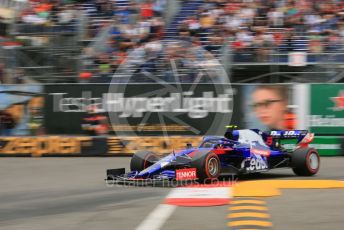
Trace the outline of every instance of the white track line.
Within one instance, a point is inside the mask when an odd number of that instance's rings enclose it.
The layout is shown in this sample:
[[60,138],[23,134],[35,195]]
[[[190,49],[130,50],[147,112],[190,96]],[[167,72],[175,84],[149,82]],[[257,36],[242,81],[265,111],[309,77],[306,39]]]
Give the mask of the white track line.
[[175,198],[194,199],[198,198],[199,199],[221,198],[228,199],[231,197],[229,187],[203,187],[205,188],[199,187],[182,187],[180,188],[176,188],[172,190],[171,191],[167,196],[166,199]]
[[159,230],[163,225],[169,217],[170,217],[177,207],[177,206],[170,205],[164,204],[160,204],[147,216],[135,230]]

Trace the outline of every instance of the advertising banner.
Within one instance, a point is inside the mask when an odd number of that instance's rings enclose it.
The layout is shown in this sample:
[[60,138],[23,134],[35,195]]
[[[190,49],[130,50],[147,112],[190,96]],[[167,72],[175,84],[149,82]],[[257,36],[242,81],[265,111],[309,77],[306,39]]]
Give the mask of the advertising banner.
[[[237,88],[222,84],[183,84],[175,85],[145,84],[134,84],[112,85],[98,84],[92,85],[87,84],[45,85],[46,97],[45,124],[48,134],[85,134],[82,128],[83,119],[91,112],[107,117],[107,121],[109,125],[110,134],[115,134],[119,136],[165,135],[216,135],[223,134],[226,126],[232,121],[236,124],[241,124],[240,100]],[[235,114],[233,114],[233,107],[236,107]]]
[[157,154],[161,155],[173,152],[172,151],[186,148],[187,143],[193,146],[199,146],[202,140],[203,136],[169,136],[168,138],[161,136],[152,136],[136,137],[130,136],[132,137],[108,137],[108,155],[117,155],[125,153],[130,155],[135,153],[136,151],[143,150],[147,150],[152,151]]
[[310,114],[308,120],[310,130],[315,133],[319,135],[344,135],[344,84],[310,84]]
[[191,144],[193,146],[198,146],[202,140],[202,136],[171,136],[167,138],[162,136],[149,136],[139,137],[135,136],[121,137],[99,137],[77,136],[43,136],[39,137],[0,137],[0,156],[42,157],[51,156],[130,156],[139,150],[149,150],[154,152],[158,155],[166,154],[179,149],[185,148],[187,144]]
[[230,86],[218,84],[201,84],[197,85],[187,84],[163,86],[156,84],[133,84],[112,86],[104,84],[88,85],[79,84],[69,85],[45,85],[46,95],[45,126],[49,134],[85,134],[82,128],[83,119],[87,116],[89,107],[93,107],[98,113],[107,117],[110,133],[121,136],[164,135],[223,135],[225,126],[231,124],[237,125],[240,129],[249,128],[257,128],[263,130],[286,129],[296,129],[299,125],[299,110],[304,107],[293,100],[296,94],[293,85],[234,85]]
[[[256,84],[254,85],[243,85],[239,93],[243,99],[242,107],[243,115],[243,124],[241,128],[257,128],[263,130],[283,130],[304,129],[308,130],[316,135],[314,141],[310,146],[316,148],[322,156],[331,156],[342,155],[343,149],[341,146],[344,142],[342,137],[344,134],[344,84],[300,84],[296,85],[284,84],[280,85],[264,84]],[[296,142],[295,140],[284,140],[283,143],[287,149],[294,149]]]
[[[58,136],[24,137],[19,136],[15,137],[0,137],[0,156],[30,156],[37,157],[41,156],[68,155],[78,155],[97,154],[101,155],[106,153],[106,149],[102,149],[104,148],[100,144],[96,145],[97,141],[96,141],[91,137],[78,137]],[[106,141],[104,141],[104,146],[106,146]]]
[[44,87],[41,85],[0,85],[0,136],[27,135],[35,135],[40,133],[43,131],[42,128],[44,117],[43,118],[44,96]]
[[[344,84],[302,84],[298,85],[284,84],[278,85],[266,84],[244,85],[202,84],[194,85],[190,84],[170,85],[148,84],[118,84],[114,85],[102,84],[49,84],[44,86],[32,85],[6,85],[0,86],[1,121],[0,156],[62,156],[107,156],[130,155],[141,149],[149,149],[161,155],[183,147],[188,143],[198,145],[203,135],[223,135],[227,124],[237,125],[239,129],[283,130],[308,129],[317,135],[312,146],[318,149],[321,155],[341,155],[343,150],[344,118]],[[87,127],[92,126],[92,122],[100,117],[107,121],[109,132],[98,137],[89,133],[84,120],[89,120]],[[291,149],[294,143],[286,141],[286,146]]]
[[[334,156],[343,155],[341,144],[342,144],[343,138],[336,136],[315,136],[315,138],[311,144],[309,146],[314,148],[318,151],[321,156]],[[296,140],[283,140],[282,143],[285,148],[289,150],[293,150],[295,148],[296,144]]]
[[242,108],[235,107],[235,110],[242,110],[242,126],[238,128],[247,129],[259,129],[264,131],[271,130],[290,130],[297,129],[299,124],[298,123],[299,119],[298,114],[300,107],[294,99],[294,94],[297,94],[293,85],[285,84],[280,85],[272,84],[257,84],[253,85],[244,85],[239,88],[240,90],[238,93],[242,99],[240,106]]

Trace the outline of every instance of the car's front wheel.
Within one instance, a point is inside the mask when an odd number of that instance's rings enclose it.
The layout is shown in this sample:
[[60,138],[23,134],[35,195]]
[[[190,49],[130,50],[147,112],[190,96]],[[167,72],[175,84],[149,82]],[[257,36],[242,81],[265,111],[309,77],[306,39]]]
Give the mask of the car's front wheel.
[[157,160],[158,162],[158,158],[153,152],[149,151],[139,151],[135,153],[131,159],[130,166],[131,171],[141,171],[155,163]]
[[207,183],[212,181],[213,180],[218,178],[221,172],[221,164],[219,158],[215,153],[211,152],[203,153],[205,152],[199,152],[199,155],[196,155],[196,158],[194,158],[191,164],[192,167],[196,168],[197,175],[199,182],[203,183]]

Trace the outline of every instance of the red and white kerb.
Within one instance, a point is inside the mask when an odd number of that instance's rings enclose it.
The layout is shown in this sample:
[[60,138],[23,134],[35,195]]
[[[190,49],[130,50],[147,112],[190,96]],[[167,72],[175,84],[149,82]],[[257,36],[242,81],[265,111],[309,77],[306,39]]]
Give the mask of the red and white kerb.
[[211,185],[198,185],[198,187],[194,186],[188,187],[184,187],[176,188],[171,191],[166,198],[164,203],[166,204],[180,206],[211,206],[228,205],[231,195],[231,189],[228,185],[220,187]]

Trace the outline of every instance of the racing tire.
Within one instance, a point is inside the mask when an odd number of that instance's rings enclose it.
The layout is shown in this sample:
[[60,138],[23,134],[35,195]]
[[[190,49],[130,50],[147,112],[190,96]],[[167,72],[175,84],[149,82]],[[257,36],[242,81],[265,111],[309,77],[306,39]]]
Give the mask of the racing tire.
[[196,160],[195,158],[191,163],[191,168],[196,168],[196,172],[198,179],[199,183],[210,183],[218,178],[221,172],[221,165],[219,157],[214,153],[212,152],[201,152],[195,156],[197,156]]
[[138,151],[133,155],[131,159],[130,166],[131,171],[141,171],[155,163],[157,160],[158,162],[158,158],[153,152],[149,151]]
[[320,166],[320,158],[318,153],[316,149],[312,148],[300,148],[295,150],[292,154],[291,163],[292,169],[295,174],[299,176],[312,176],[316,174],[319,170]]

